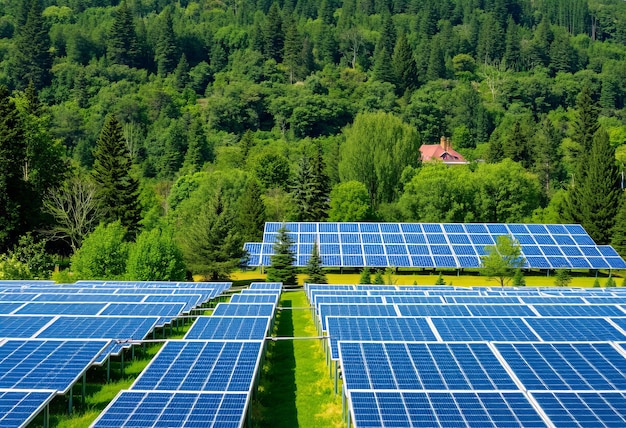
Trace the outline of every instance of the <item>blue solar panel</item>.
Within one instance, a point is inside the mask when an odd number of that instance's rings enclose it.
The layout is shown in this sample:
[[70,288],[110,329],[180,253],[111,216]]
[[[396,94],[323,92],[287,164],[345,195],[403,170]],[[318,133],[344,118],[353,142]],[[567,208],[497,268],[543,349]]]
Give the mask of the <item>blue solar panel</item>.
[[425,233],[441,233],[442,231],[442,226],[441,224],[429,223],[424,223],[423,222],[422,227]]
[[423,304],[416,304],[412,305],[398,305],[398,310],[402,316],[415,317],[427,317],[436,316],[440,317],[445,316],[469,316],[471,315],[467,308],[463,305]]
[[368,427],[435,427],[456,428],[461,426],[474,428],[527,427],[543,427],[547,426],[523,393],[518,392],[389,392],[366,391],[350,393],[354,424],[355,428]]
[[451,303],[460,304],[458,303],[473,304],[519,304],[520,302],[519,297],[513,296],[497,296],[493,295],[489,296],[469,296],[458,293],[450,296],[446,296],[445,301]]
[[462,390],[514,390],[519,389],[487,344],[402,343],[347,342],[343,341],[338,343],[345,384],[349,390]]
[[387,257],[383,255],[379,255],[375,256],[371,255],[366,255],[365,258],[365,266],[376,267],[381,267],[388,266],[388,264]]
[[577,427],[581,428],[592,427],[621,427],[626,426],[626,393],[622,392],[533,392],[532,395],[550,419],[556,428],[566,428]]
[[611,317],[626,316],[626,313],[614,305],[537,305],[533,307],[541,316],[554,317],[564,316],[573,317]]
[[619,257],[605,257],[605,259],[610,269],[626,269],[626,262],[622,259]]
[[41,294],[33,300],[40,302],[103,302],[107,303],[112,302],[126,302],[130,303],[134,302],[139,303],[145,298],[145,294],[151,294],[147,292],[142,292],[142,294],[107,294],[102,293],[86,294],[82,293],[68,294],[53,293],[45,294]]
[[519,296],[523,303],[528,304],[584,304],[585,302],[581,297],[577,296],[557,296],[553,297],[539,296]]
[[399,234],[393,234],[389,233],[387,234],[383,233],[382,235],[382,239],[383,243],[388,244],[396,244],[403,243],[403,235]]
[[167,343],[159,352],[130,388],[134,390],[200,391],[210,391],[247,392],[251,390],[262,348],[262,342],[223,342],[201,341],[173,341]]
[[339,225],[339,229],[341,232],[345,232],[358,233],[359,231],[359,227],[358,223],[340,223]]
[[[184,307],[183,311],[187,312],[209,299],[206,298],[199,294],[180,294],[178,295],[150,295],[146,297],[143,303],[174,303],[179,302],[184,303]],[[196,293],[191,290],[187,293]]]
[[230,393],[150,392],[122,391],[91,426],[95,428],[165,427],[195,428],[199,427],[214,428],[238,428],[243,426],[248,400],[248,394]]
[[242,316],[269,317],[273,316],[275,308],[274,304],[253,304],[218,303],[212,315],[213,317],[222,316]]
[[157,317],[112,317],[64,316],[57,319],[36,336],[39,338],[61,338],[66,339],[71,338],[84,339],[88,338],[99,339],[141,340],[153,329],[157,321]]
[[613,341],[624,340],[626,337],[603,318],[559,318],[537,317],[535,318],[526,318],[526,321],[541,338],[546,341]]
[[316,232],[317,230],[317,224],[315,223],[300,223],[299,226],[300,226],[299,229],[300,233],[311,232]]
[[480,258],[472,256],[457,256],[457,259],[459,263],[459,267],[462,268],[477,268],[481,266],[481,262]]
[[26,302],[31,301],[39,294],[33,293],[22,293],[6,292],[4,293],[0,293],[0,301],[7,302]]
[[96,315],[107,305],[104,303],[44,303],[32,302],[25,305],[15,314],[34,315],[34,314],[41,315]]
[[19,308],[25,304],[21,302],[11,303],[0,302],[0,314],[7,315],[5,314],[10,314],[17,310]]
[[65,393],[76,380],[103,351],[108,344],[108,341],[76,341],[54,340],[7,340],[0,347],[0,388],[11,389],[46,389]]
[[326,330],[326,317],[331,316],[371,316],[397,316],[397,313],[393,305],[372,304],[354,304],[350,305],[332,304],[320,304],[318,307],[318,313],[322,326],[322,330]]
[[411,265],[410,260],[408,256],[390,255],[388,257],[388,263],[390,266],[397,267],[410,267]]
[[268,294],[234,294],[229,302],[234,303],[272,303],[276,305],[280,299],[280,295]]
[[238,317],[224,317],[202,316],[197,319],[185,336],[186,340],[198,339],[209,340],[264,340],[267,334],[270,322],[270,317],[250,317],[246,318]]
[[401,229],[405,234],[410,233],[422,233],[423,230],[420,224],[416,223],[401,223],[400,226]]
[[423,296],[408,294],[403,295],[389,295],[384,297],[386,302],[386,303],[405,304],[439,304],[443,303],[442,297],[438,296]]
[[451,244],[470,245],[471,243],[470,239],[469,239],[468,235],[462,234],[448,234],[448,239]]
[[100,315],[121,316],[154,316],[174,318],[175,317],[181,315],[185,307],[185,303],[143,303],[139,304],[125,303],[115,303],[107,306]]
[[495,346],[527,390],[626,390],[626,358],[612,346],[607,343],[559,343],[499,343]]
[[535,341],[539,339],[523,321],[521,318],[431,318],[440,336],[443,340],[452,342],[457,341]]
[[435,340],[435,336],[424,318],[385,317],[371,318],[345,317],[327,317],[326,319],[328,332],[330,336],[331,357],[336,360],[338,356],[337,342],[340,340],[361,340],[384,341],[406,341]]
[[51,321],[54,319],[50,316],[24,316],[4,315],[0,315],[0,338],[29,338],[34,335]]
[[423,234],[409,233],[411,234],[406,234],[404,235],[405,239],[406,244],[426,244],[426,239],[424,235]]
[[52,391],[20,391],[8,390],[6,391],[0,391],[0,427],[19,427],[26,426],[52,399],[56,393]]
[[506,304],[498,305],[484,304],[480,305],[476,304],[466,305],[472,316],[502,317],[511,316],[535,316],[535,314],[530,307],[523,305],[504,305]]

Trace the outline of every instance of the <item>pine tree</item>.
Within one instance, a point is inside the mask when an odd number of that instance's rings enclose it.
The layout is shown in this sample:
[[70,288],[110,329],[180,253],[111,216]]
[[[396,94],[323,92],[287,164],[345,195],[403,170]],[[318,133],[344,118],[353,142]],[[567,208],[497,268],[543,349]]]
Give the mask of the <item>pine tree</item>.
[[393,52],[396,44],[397,38],[396,29],[392,17],[388,12],[383,15],[383,27],[381,32],[380,41],[379,41],[389,55]]
[[16,242],[20,232],[20,224],[22,223],[21,202],[18,198],[23,195],[24,183],[22,179],[22,171],[14,166],[23,162],[26,156],[26,146],[23,126],[17,109],[6,87],[0,84],[0,254],[5,252]]
[[284,42],[283,21],[278,3],[274,2],[270,8],[267,14],[263,31],[264,37],[264,53],[267,58],[273,59],[277,62],[281,62],[283,56]]
[[526,286],[526,282],[522,272],[521,269],[517,269],[513,277],[512,284],[515,287],[521,287]]
[[134,22],[132,12],[124,1],[120,6],[115,14],[115,18],[108,35],[107,46],[107,55],[110,60],[115,63],[132,67],[137,65],[139,44],[135,30]]
[[297,278],[296,276],[297,270],[294,265],[295,257],[292,247],[294,243],[284,225],[277,231],[276,240],[273,248],[275,253],[270,257],[271,264],[267,269],[267,275],[266,280],[269,282],[281,282],[285,285],[297,285]]
[[622,192],[621,199],[619,209],[616,215],[615,220],[615,224],[612,230],[611,237],[611,244],[615,249],[622,257],[626,258],[626,192]]
[[403,32],[398,38],[394,51],[392,59],[393,70],[394,70],[397,93],[401,95],[405,93],[405,91],[413,91],[417,86],[418,81],[417,70],[417,66],[413,57],[413,53],[407,41],[406,37]]
[[507,29],[506,33],[504,61],[507,67],[513,70],[520,70],[521,62],[521,38],[519,34],[519,28],[511,16],[509,16],[507,24]]
[[25,88],[31,79],[37,89],[41,89],[49,84],[51,80],[51,70],[53,58],[50,52],[51,44],[47,28],[42,13],[42,6],[40,0],[25,0],[24,3],[29,4],[28,13],[24,25],[17,28],[17,35],[15,38],[15,49],[13,53],[14,68],[13,73],[18,88]]
[[313,245],[311,254],[309,260],[307,264],[306,272],[308,276],[305,282],[312,284],[326,284],[328,283],[326,275],[322,267],[322,261],[320,256],[317,241]]
[[499,22],[494,17],[492,12],[485,14],[481,24],[477,48],[477,62],[490,64],[501,60],[505,51],[505,42],[504,31]]
[[265,204],[262,198],[262,191],[256,179],[252,177],[247,180],[245,189],[239,201],[238,218],[239,227],[244,242],[255,242],[262,239],[264,226],[266,219],[266,213]]
[[180,90],[184,89],[188,83],[190,79],[189,74],[189,64],[185,55],[184,52],[181,56],[177,66],[174,72],[174,76],[175,80],[176,88]]
[[218,188],[215,194],[209,203],[204,205],[192,224],[184,232],[184,238],[181,242],[181,247],[187,264],[193,273],[204,275],[211,280],[226,279],[229,275],[240,263],[244,255],[243,242],[236,228],[234,212],[224,197],[222,189]]
[[385,282],[381,270],[377,270],[374,276],[373,284],[378,285],[384,285]]
[[596,288],[600,288],[600,282],[598,277],[596,277],[593,283],[593,287]]
[[555,286],[561,287],[565,287],[569,285],[570,284],[572,279],[570,275],[567,270],[563,269],[558,269],[557,271],[556,269],[555,282]]
[[552,197],[552,183],[560,181],[564,174],[564,171],[561,162],[561,155],[560,150],[561,136],[558,129],[553,125],[551,120],[546,117],[542,122],[539,128],[532,139],[534,142],[534,147],[532,147],[534,163],[531,170],[536,173],[546,196]]
[[254,134],[250,130],[246,130],[241,139],[239,143],[240,149],[244,160],[247,159],[251,149],[255,146]]
[[445,61],[442,48],[440,44],[439,37],[435,36],[431,41],[430,51],[428,63],[428,67],[426,73],[426,80],[434,80],[445,77]]
[[303,154],[299,163],[298,169],[295,175],[291,193],[293,202],[293,213],[295,221],[314,221],[312,210],[312,204],[314,196],[312,186],[312,177],[310,161],[309,157],[305,154]]
[[324,25],[334,25],[334,11],[333,4],[332,0],[321,0],[320,7],[318,13],[318,17]]
[[386,50],[380,41],[376,46],[374,53],[373,75],[373,79],[383,82],[395,83],[394,71],[392,67],[391,55]]
[[173,28],[173,21],[169,7],[164,11],[164,15],[160,19],[160,27],[158,32],[157,41],[155,49],[155,61],[157,65],[157,71],[159,76],[163,77],[172,72],[175,68],[180,57],[179,56],[176,38]]
[[588,158],[588,168],[583,180],[576,185],[577,192],[573,195],[580,197],[576,204],[579,208],[579,214],[582,225],[597,244],[609,244],[611,236],[611,230],[614,226],[621,192],[620,188],[619,171],[615,163],[615,151],[610,143],[608,134],[603,129],[599,129],[594,136],[591,151]]
[[366,265],[362,270],[360,275],[359,284],[371,284],[372,282],[371,277],[371,273],[370,269]]
[[605,283],[604,287],[608,288],[612,288],[616,287],[616,285],[615,281],[612,277],[611,273],[609,273],[609,275]]
[[562,72],[570,72],[573,70],[575,58],[575,52],[570,43],[570,35],[564,30],[557,32],[552,43],[551,43],[549,52],[550,56],[550,68],[553,73]]
[[312,194],[311,209],[313,221],[322,221],[328,217],[330,188],[330,180],[326,172],[326,168],[323,156],[321,143],[318,141],[316,144],[316,154],[312,160],[311,167],[311,178],[312,176],[311,190]]
[[131,158],[126,146],[121,125],[114,115],[108,115],[96,144],[94,155],[95,160],[92,176],[98,187],[97,198],[104,214],[104,219],[108,222],[121,221],[122,226],[126,227],[130,235],[134,236],[138,230],[141,216],[141,209],[138,198],[139,194],[139,182],[130,175],[132,164]]
[[284,24],[285,29],[284,52],[283,64],[287,67],[289,77],[289,81],[292,85],[301,75],[302,63],[302,38],[298,30],[294,17],[290,15],[285,17]]
[[443,277],[442,273],[439,273],[438,277],[435,283],[435,285],[442,286],[442,285],[446,285],[445,279]]

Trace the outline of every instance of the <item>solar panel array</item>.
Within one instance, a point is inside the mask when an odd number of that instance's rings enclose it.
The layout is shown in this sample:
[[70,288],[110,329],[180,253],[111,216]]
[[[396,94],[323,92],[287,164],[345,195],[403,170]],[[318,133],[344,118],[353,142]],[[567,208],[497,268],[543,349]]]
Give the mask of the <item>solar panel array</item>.
[[357,427],[509,427],[546,426],[553,427],[626,426],[626,305],[623,300],[626,290],[612,289],[444,287],[414,287],[390,286],[379,288],[363,285],[336,285],[306,284],[305,289],[309,300],[312,304],[320,332],[328,335],[328,359],[338,372],[340,366],[349,425]]
[[[506,235],[519,241],[528,268],[551,269],[626,269],[626,263],[611,246],[596,245],[581,225],[573,224],[489,224],[474,223],[462,224],[437,223],[284,223],[292,240],[296,266],[306,266],[310,257],[314,243],[318,243],[322,265],[332,267],[402,267],[425,268],[477,268],[481,266],[480,257],[486,253],[485,247],[495,244],[499,236]],[[246,243],[244,247],[250,255],[246,262],[250,266],[269,266],[277,233],[283,223],[267,222],[262,243]]]
[[56,284],[52,281],[0,281],[0,427],[22,427],[31,422],[56,395],[67,393],[93,364],[102,364],[111,355],[116,355],[125,347],[131,346],[132,341],[144,339],[155,327],[167,324],[219,295],[232,284],[227,283],[131,282],[82,281],[74,284]]
[[[219,303],[211,316],[198,316],[183,340],[168,341],[128,390],[121,391],[94,423],[91,427],[106,428],[167,426],[178,427],[243,427],[248,410],[250,398],[258,375],[266,337],[269,332],[283,285],[276,283],[253,283],[246,291],[233,296],[230,303]],[[245,298],[237,303],[237,296]]]

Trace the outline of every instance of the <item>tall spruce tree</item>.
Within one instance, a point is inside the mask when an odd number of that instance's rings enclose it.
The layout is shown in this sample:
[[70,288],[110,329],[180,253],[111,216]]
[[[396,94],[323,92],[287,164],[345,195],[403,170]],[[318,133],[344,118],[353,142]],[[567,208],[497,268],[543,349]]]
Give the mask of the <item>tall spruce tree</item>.
[[285,29],[284,50],[284,57],[283,62],[287,69],[290,83],[293,83],[299,78],[301,74],[303,60],[302,55],[302,37],[299,32],[294,17],[290,15],[285,16],[283,25]]
[[401,95],[405,93],[405,91],[413,91],[417,86],[418,80],[416,63],[413,57],[413,52],[409,45],[404,32],[398,38],[393,54],[392,61],[393,70],[394,70],[397,93]]
[[247,180],[246,186],[239,202],[238,219],[239,227],[241,231],[242,239],[246,242],[254,242],[260,240],[263,235],[263,231],[266,218],[266,211],[265,204],[262,198],[262,190],[257,180],[253,176]]
[[23,126],[17,109],[6,86],[0,85],[0,254],[5,252],[16,242],[20,232],[20,226],[22,220],[20,196],[24,194],[24,183],[22,179],[22,172],[20,168],[16,168],[16,164],[20,164],[26,159],[26,147]]
[[313,245],[311,253],[306,269],[307,277],[305,282],[312,284],[327,284],[328,282],[326,275],[322,267],[322,261],[319,252],[319,247],[316,241]]
[[514,70],[520,70],[521,66],[521,38],[519,32],[519,28],[511,16],[508,17],[507,28],[505,42],[505,53],[503,59],[507,68]]
[[312,180],[311,187],[312,195],[311,208],[313,221],[322,221],[328,217],[328,212],[330,208],[329,202],[330,188],[330,180],[326,172],[326,166],[324,160],[321,143],[318,141],[316,144],[316,153],[311,162],[311,174]]
[[306,154],[303,154],[299,163],[292,187],[293,213],[296,221],[314,221],[312,210],[312,203],[314,198],[312,184],[313,181],[311,168],[310,159]]
[[[620,205],[619,209],[615,218],[615,224],[612,230],[611,244],[622,257],[626,258],[626,192],[622,191]],[[625,280],[626,283],[626,277]]]
[[594,135],[592,145],[587,164],[588,168],[582,182],[576,185],[581,188],[577,195],[581,199],[577,202],[581,223],[597,244],[608,244],[611,239],[611,231],[615,223],[615,218],[617,213],[621,195],[619,171],[615,162],[615,151],[610,143],[608,134],[601,127]]
[[115,14],[115,18],[108,35],[107,46],[107,55],[110,60],[115,63],[132,67],[137,65],[138,53],[139,45],[135,29],[133,17],[131,10],[124,1],[119,7]]
[[31,80],[37,89],[41,89],[49,84],[51,80],[51,70],[53,58],[50,52],[51,43],[46,24],[42,15],[42,9],[41,0],[25,0],[24,3],[30,4],[24,25],[17,28],[17,34],[15,41],[13,56],[13,63],[14,67],[13,74],[17,88],[25,88]]
[[98,140],[94,154],[95,161],[92,176],[97,185],[97,197],[103,213],[105,221],[110,222],[120,220],[121,224],[126,227],[130,235],[134,236],[138,230],[141,213],[141,209],[138,198],[139,194],[139,185],[138,180],[131,176],[132,162],[125,141],[122,128],[115,115],[109,115],[106,119]]
[[160,19],[160,23],[155,50],[155,63],[156,61],[158,75],[163,77],[172,72],[177,65],[180,57],[178,50],[177,42],[173,27],[173,22],[170,10],[171,9],[167,8]]
[[235,215],[223,194],[222,188],[218,188],[210,202],[202,207],[198,216],[184,231],[181,246],[186,263],[193,273],[202,275],[211,280],[226,279],[235,268],[239,265],[244,254],[243,243],[236,227]]
[[273,247],[274,253],[270,258],[271,265],[267,269],[267,275],[266,280],[269,282],[281,282],[285,285],[297,285],[297,276],[296,278],[297,269],[294,265],[295,259],[295,255],[292,247],[294,243],[284,225],[277,231],[276,240]]
[[263,52],[267,58],[273,59],[277,62],[281,62],[283,57],[284,41],[283,19],[281,15],[280,8],[277,2],[273,2],[267,14],[263,30],[264,40],[264,50]]

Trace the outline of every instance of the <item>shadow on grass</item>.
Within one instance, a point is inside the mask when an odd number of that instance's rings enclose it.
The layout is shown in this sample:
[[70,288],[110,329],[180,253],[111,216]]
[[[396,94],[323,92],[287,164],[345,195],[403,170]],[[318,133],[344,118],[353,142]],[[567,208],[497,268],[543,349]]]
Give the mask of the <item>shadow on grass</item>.
[[[293,340],[280,340],[268,343],[265,362],[262,369],[258,393],[254,401],[252,411],[252,427],[259,428],[267,427],[278,428],[293,428],[298,427],[296,400],[295,360]],[[294,333],[293,317],[292,310],[277,311],[277,315],[273,334],[279,337],[293,337]],[[282,300],[281,307],[292,308],[292,300]]]

